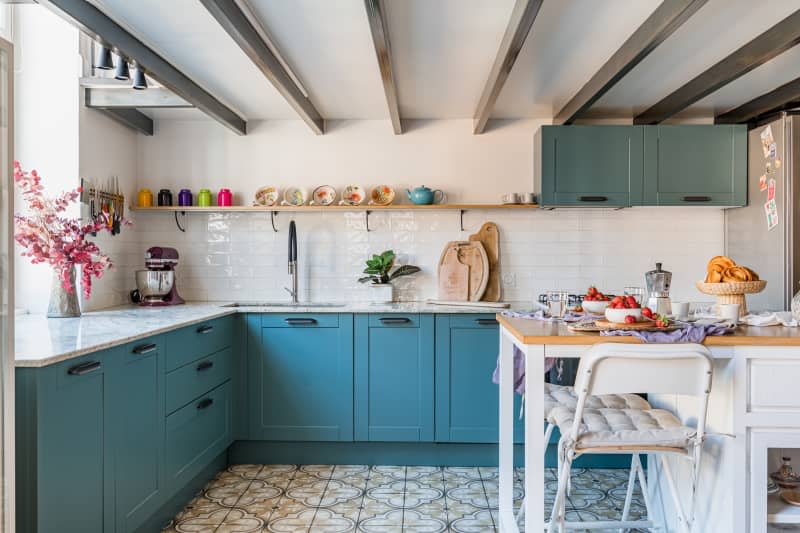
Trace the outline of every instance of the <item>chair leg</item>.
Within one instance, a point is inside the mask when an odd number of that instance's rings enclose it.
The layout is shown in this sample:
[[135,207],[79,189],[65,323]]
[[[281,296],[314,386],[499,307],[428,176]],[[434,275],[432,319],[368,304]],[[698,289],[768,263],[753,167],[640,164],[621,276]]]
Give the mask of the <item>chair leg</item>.
[[681,523],[683,529],[686,533],[690,533],[690,526],[687,522],[686,516],[673,478],[669,464],[666,457],[662,455],[661,460],[665,478],[672,496],[677,516]]
[[[550,521],[548,525],[548,533],[554,533],[556,522],[559,526],[559,533],[565,532],[565,521],[566,493],[567,485],[571,470],[572,454],[568,452],[565,458],[559,467],[558,480],[558,486],[551,514]],[[559,457],[562,455],[559,452]]]
[[[626,497],[621,518],[624,523],[628,518],[632,500],[634,487],[638,471],[637,466],[637,462],[638,454],[632,454],[629,478],[627,488]],[[625,533],[627,529],[620,529],[618,533]]]
[[640,458],[638,454],[636,454],[635,459],[637,474],[645,505],[647,515],[646,517],[649,521],[652,517],[652,507],[645,473],[641,464]]
[[693,526],[695,518],[695,509],[698,481],[699,483],[699,471],[701,464],[702,444],[698,445],[695,445],[691,461],[692,461],[692,476],[691,483],[692,483],[690,499],[689,512],[687,518],[687,529],[690,530]]

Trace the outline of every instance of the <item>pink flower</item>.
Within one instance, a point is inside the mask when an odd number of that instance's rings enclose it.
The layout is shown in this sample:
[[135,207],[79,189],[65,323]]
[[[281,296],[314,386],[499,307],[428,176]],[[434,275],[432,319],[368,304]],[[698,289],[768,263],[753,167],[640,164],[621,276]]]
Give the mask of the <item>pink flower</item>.
[[[36,170],[29,173],[24,170],[19,162],[14,161],[14,179],[23,199],[27,203],[30,215],[15,214],[15,240],[24,250],[21,255],[29,257],[32,264],[48,263],[58,275],[65,290],[71,293],[76,288],[72,286],[71,274],[76,265],[82,265],[81,279],[85,298],[90,299],[93,278],[100,278],[106,270],[113,267],[110,258],[102,254],[98,246],[93,242],[86,239],[87,235],[103,231],[110,231],[107,221],[93,220],[84,224],[78,219],[70,219],[60,216],[70,205],[78,200],[82,188],[64,192],[54,198],[45,197],[43,193],[44,187]],[[130,225],[130,221],[122,221],[126,225]]]

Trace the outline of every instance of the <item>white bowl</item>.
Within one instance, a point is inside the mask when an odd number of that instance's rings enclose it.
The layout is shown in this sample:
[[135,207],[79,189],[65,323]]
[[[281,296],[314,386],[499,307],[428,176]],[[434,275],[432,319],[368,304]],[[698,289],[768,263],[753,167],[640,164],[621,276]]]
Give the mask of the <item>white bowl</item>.
[[625,316],[632,316],[636,318],[636,322],[642,320],[642,309],[640,308],[621,309],[617,308],[605,308],[605,317],[609,322],[618,323],[625,323]]
[[589,300],[591,301],[584,300],[581,305],[585,311],[593,314],[602,315],[604,311],[610,303],[610,301],[601,301]]

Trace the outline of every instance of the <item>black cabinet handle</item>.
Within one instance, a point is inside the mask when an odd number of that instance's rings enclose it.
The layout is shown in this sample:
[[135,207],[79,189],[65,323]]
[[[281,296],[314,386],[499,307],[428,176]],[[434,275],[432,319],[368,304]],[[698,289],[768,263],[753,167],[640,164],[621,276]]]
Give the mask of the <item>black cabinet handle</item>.
[[197,410],[202,410],[207,408],[211,406],[214,402],[215,401],[211,398],[206,398],[202,400],[197,404]]
[[95,371],[101,368],[101,363],[98,361],[87,361],[89,362],[82,363],[69,368],[67,372],[69,375],[78,376],[84,375]]
[[199,363],[196,367],[196,369],[198,372],[207,370],[213,367],[214,363],[211,361],[204,361]]
[[288,318],[283,321],[289,325],[312,325],[317,324],[317,320],[312,318]]
[[206,325],[207,326],[202,326],[197,329],[197,333],[202,334],[206,334],[212,332],[214,328],[215,327]]
[[157,344],[153,343],[142,345],[133,348],[132,352],[138,355],[143,355],[157,350]]
[[479,325],[483,325],[487,326],[492,325],[498,325],[499,323],[496,319],[492,319],[478,318],[480,319],[475,319],[475,323]]
[[579,195],[578,200],[582,202],[604,202],[608,201],[608,197],[606,196],[580,196]]
[[403,324],[407,324],[412,322],[412,320],[406,317],[383,317],[378,320],[383,324],[392,325]]
[[680,199],[685,202],[709,202],[713,199],[709,196],[684,196]]

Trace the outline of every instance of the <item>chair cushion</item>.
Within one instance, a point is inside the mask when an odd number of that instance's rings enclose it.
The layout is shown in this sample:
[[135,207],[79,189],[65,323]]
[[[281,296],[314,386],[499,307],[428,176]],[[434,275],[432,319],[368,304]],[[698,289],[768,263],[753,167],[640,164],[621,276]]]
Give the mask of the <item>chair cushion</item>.
[[[559,406],[574,410],[577,405],[577,396],[573,387],[544,383],[544,418],[551,423],[556,423],[551,415],[552,411]],[[644,410],[651,409],[649,402],[637,394],[607,394],[587,397],[586,407],[596,409],[604,408],[627,409],[639,409]]]
[[[583,422],[575,448],[632,446],[658,446],[682,448],[689,447],[696,433],[696,429],[685,426],[669,411],[661,409],[616,409],[610,408],[584,409]],[[572,427],[575,413],[573,409],[558,406],[551,414],[562,435],[568,435]]]

